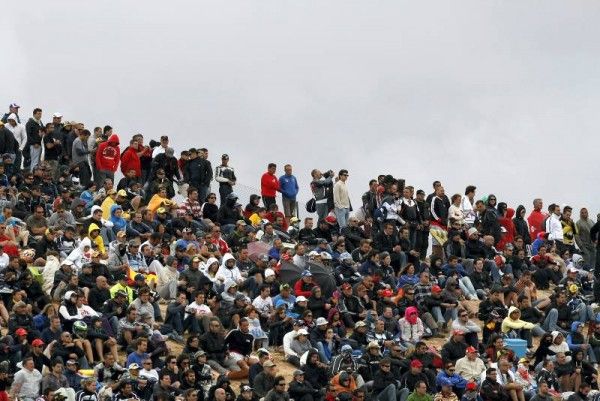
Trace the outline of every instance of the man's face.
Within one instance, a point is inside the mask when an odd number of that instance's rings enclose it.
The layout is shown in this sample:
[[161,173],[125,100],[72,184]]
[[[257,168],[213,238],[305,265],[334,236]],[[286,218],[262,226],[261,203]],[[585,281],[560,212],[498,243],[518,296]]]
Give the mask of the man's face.
[[389,236],[390,235],[392,235],[393,231],[394,230],[392,225],[386,225],[384,228],[384,230],[385,234]]
[[[424,395],[427,393],[427,387],[426,383],[422,382],[415,388],[415,389],[418,394],[423,396]],[[419,369],[420,371],[420,368]]]
[[268,172],[271,174],[275,174],[276,170],[276,167],[268,167]]
[[488,379],[492,381],[492,382],[496,382],[497,376],[497,371],[495,370],[486,375]]
[[37,112],[33,114],[34,118],[34,119],[39,120],[40,120],[42,116],[42,112],[40,111]]
[[288,165],[287,164],[284,168],[284,170],[286,175],[291,175],[292,173],[292,166]]

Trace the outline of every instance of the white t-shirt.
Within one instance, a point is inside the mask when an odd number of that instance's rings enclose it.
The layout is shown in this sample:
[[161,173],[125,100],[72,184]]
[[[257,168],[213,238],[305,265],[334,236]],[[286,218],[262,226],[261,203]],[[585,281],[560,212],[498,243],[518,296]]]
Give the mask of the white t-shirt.
[[260,312],[258,313],[267,312],[273,307],[271,296],[263,299],[260,295],[253,300],[252,305]]
[[207,305],[203,304],[199,304],[195,301],[191,303],[185,308],[186,313],[185,316],[186,319],[193,311],[196,315],[202,315],[209,316],[213,315],[210,309]]

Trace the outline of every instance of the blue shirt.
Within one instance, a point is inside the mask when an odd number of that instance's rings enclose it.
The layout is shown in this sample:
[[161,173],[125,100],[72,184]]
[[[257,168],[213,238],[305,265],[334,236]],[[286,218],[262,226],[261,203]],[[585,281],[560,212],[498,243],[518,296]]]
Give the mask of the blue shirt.
[[283,197],[291,200],[295,200],[299,190],[298,184],[295,176],[291,175],[282,175],[279,179],[280,191]]
[[126,367],[130,367],[130,364],[135,363],[139,365],[141,368],[143,365],[143,361],[148,358],[149,358],[149,354],[147,353],[139,354],[135,351],[131,353],[130,353],[127,358]]

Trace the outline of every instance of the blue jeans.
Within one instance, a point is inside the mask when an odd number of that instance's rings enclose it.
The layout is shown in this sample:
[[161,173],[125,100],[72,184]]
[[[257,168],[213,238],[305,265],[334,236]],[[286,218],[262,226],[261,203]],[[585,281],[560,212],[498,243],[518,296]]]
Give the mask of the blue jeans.
[[340,228],[341,229],[347,226],[349,217],[349,209],[347,208],[339,208],[335,207],[334,211],[338,224]]
[[457,308],[452,308],[446,309],[444,313],[442,313],[441,308],[442,307],[437,306],[432,308],[432,311],[437,323],[443,324],[447,322],[449,320],[457,320],[458,318],[458,312]]
[[543,328],[546,332],[558,331],[562,333],[566,336],[567,332],[562,328],[558,325],[558,313],[557,309],[553,308],[548,312],[548,313],[543,323],[542,329]]

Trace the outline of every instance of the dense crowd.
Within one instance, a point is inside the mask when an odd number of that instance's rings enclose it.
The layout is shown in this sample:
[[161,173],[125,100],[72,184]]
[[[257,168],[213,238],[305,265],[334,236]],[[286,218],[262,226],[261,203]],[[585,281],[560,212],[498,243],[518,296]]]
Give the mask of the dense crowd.
[[[312,170],[310,188],[301,189],[289,163],[279,177],[274,162],[260,178],[260,192],[242,200],[236,193],[236,171],[224,153],[214,170],[206,148],[183,150],[177,158],[167,135],[145,143],[143,134],[134,134],[125,144],[109,125],[88,130],[82,122],[64,121],[61,113],[53,113],[51,122],[43,123],[43,111],[37,107],[29,118],[21,117],[18,104],[11,104],[0,125],[0,318],[0,400],[129,400],[306,401],[547,401],[561,397],[581,401],[598,389],[597,370],[600,354],[600,320],[595,309],[600,295],[596,251],[600,227],[582,207],[575,222],[572,207],[553,204],[545,209],[542,199],[533,200],[532,210],[499,202],[495,195],[477,196],[475,185],[449,197],[438,180],[429,194],[408,184],[404,179],[384,174],[370,181],[360,203],[353,206],[347,185],[349,170]],[[299,190],[312,194],[309,203],[298,205]],[[293,374],[282,375],[282,363],[294,366]]]

